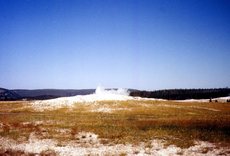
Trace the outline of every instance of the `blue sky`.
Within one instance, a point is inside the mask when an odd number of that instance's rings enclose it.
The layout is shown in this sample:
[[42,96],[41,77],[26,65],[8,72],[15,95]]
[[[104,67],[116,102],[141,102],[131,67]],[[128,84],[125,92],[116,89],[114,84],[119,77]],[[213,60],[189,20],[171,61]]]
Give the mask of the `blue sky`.
[[75,89],[88,88],[95,88],[98,84],[107,87],[120,87],[153,90],[158,89],[181,88],[201,88],[230,87],[230,5],[230,1],[226,0],[53,0],[0,0],[0,87],[15,89],[20,88],[30,89],[45,88],[71,88]]

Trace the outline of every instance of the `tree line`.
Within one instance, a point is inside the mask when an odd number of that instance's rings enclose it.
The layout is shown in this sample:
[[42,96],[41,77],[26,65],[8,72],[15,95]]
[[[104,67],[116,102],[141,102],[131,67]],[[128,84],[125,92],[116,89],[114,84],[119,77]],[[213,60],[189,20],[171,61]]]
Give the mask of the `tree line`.
[[131,96],[135,96],[149,98],[155,98],[171,100],[176,100],[195,99],[210,99],[220,97],[230,96],[230,88],[219,88],[217,89],[169,89],[165,90],[147,91],[141,91],[135,90],[137,91],[131,91],[130,94]]

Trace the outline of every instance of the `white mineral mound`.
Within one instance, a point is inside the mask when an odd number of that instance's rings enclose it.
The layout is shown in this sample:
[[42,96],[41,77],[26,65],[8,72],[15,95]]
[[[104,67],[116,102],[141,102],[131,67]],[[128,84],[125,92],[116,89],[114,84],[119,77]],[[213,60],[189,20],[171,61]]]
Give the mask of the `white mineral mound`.
[[[182,102],[208,102],[211,100],[209,99],[187,99],[185,100],[177,100],[175,101]],[[227,97],[222,97],[214,98],[212,99],[213,103],[215,101],[221,102],[225,102],[230,99],[230,96],[225,96]]]
[[129,95],[128,89],[106,90],[102,87],[97,87],[97,88],[94,94],[84,95],[79,95],[71,97],[64,97],[53,99],[48,100],[44,100],[36,101],[32,103],[32,106],[38,109],[44,109],[57,108],[66,107],[64,106],[70,107],[77,103],[86,103],[100,101],[121,101],[132,100],[135,98],[130,96]]

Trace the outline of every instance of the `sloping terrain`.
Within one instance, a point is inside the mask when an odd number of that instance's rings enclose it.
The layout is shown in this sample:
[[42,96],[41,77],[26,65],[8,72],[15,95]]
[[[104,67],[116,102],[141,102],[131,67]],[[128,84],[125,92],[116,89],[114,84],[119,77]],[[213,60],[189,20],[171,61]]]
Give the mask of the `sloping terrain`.
[[2,88],[0,88],[0,101],[2,101],[7,100],[5,101],[10,100],[20,100],[22,97],[18,94],[13,91]]

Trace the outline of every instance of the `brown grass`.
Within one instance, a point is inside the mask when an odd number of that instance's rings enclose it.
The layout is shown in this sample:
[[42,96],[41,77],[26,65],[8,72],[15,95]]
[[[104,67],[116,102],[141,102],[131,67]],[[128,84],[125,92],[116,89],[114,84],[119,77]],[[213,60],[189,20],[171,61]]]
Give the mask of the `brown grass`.
[[[78,104],[72,109],[64,108],[56,110],[50,110],[39,112],[32,109],[27,102],[0,102],[0,123],[2,123],[2,127],[0,127],[0,136],[5,137],[9,137],[20,140],[23,137],[27,139],[31,132],[35,132],[41,136],[41,138],[53,138],[58,140],[61,142],[75,139],[74,135],[82,131],[86,131],[93,132],[99,135],[100,138],[109,139],[103,143],[131,143],[135,144],[142,141],[147,142],[152,139],[158,138],[166,140],[170,144],[175,144],[181,147],[186,147],[192,145],[194,140],[200,140],[218,143],[227,144],[229,145],[230,139],[230,108],[228,103],[185,103],[169,101],[129,101],[115,102],[101,101],[96,106],[91,104]],[[130,110],[120,110],[109,113],[91,112],[88,110],[103,106],[114,108],[127,108]],[[61,129],[65,129],[70,130],[65,133],[57,131]],[[42,123],[36,124],[39,121],[43,121]],[[213,111],[213,109],[220,110],[218,111]]]

